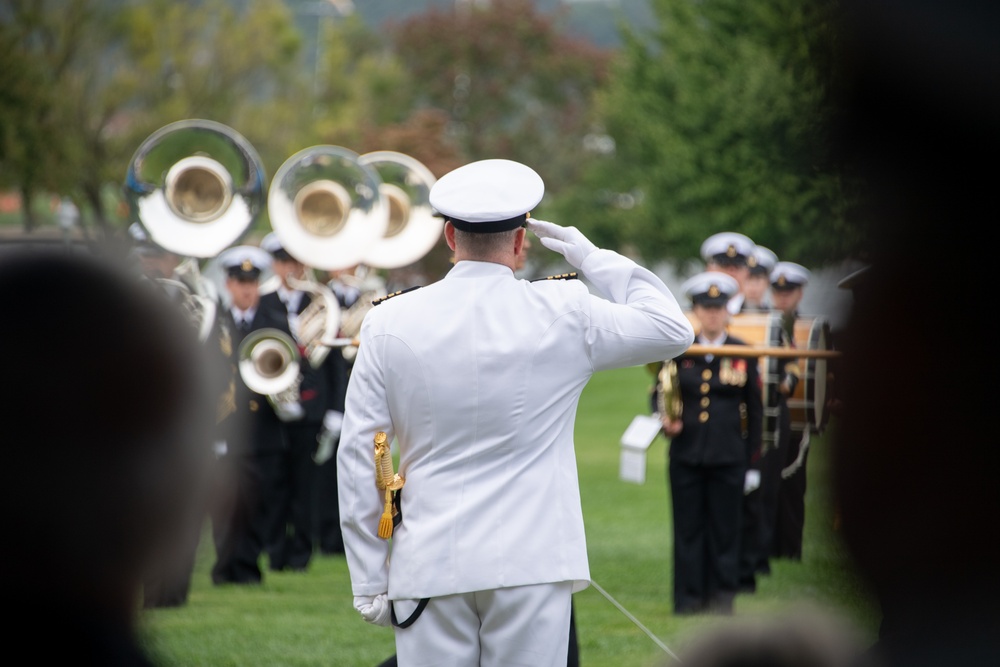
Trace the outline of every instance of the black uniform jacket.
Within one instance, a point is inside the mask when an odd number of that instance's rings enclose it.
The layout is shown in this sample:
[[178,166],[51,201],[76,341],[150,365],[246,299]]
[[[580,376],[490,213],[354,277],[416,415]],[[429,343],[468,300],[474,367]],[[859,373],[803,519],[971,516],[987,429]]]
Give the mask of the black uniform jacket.
[[[281,450],[287,446],[281,431],[281,423],[270,404],[266,396],[253,391],[243,382],[238,370],[239,355],[240,347],[246,334],[242,333],[234,321],[230,310],[226,309],[224,315],[226,325],[232,333],[232,362],[235,375],[235,398],[236,410],[230,422],[227,439],[230,447],[243,451],[261,453]],[[276,328],[291,337],[287,318],[283,313],[259,305],[250,327],[250,333],[265,328]]]
[[[307,359],[303,358],[301,362],[302,381],[300,387],[300,401],[305,412],[302,423],[320,424],[327,409],[343,412],[346,392],[346,363],[340,348],[331,348],[323,361],[318,368],[313,368]],[[287,328],[287,308],[276,291],[261,295],[259,308],[285,318]],[[299,313],[306,309],[314,296],[306,292],[300,301]],[[304,353],[302,345],[303,341],[298,341],[300,345],[300,353]]]
[[[748,465],[759,452],[761,444],[763,419],[762,386],[756,358],[713,356],[712,361],[706,361],[706,357],[682,355],[675,360],[678,365],[678,379],[683,405],[682,411],[683,431],[670,441],[670,459],[694,465],[721,465],[742,463]],[[745,345],[744,340],[728,336],[722,343],[728,345]]]

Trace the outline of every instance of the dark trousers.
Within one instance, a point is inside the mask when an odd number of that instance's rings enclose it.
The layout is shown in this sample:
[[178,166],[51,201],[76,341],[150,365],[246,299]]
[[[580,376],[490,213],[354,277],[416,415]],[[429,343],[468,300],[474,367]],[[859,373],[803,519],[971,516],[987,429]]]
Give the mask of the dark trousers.
[[[332,457],[321,465],[316,467],[316,479],[314,487],[314,538],[321,552],[328,555],[344,553],[344,546],[340,523],[336,455],[336,450]],[[340,447],[338,442],[335,449]]]
[[743,487],[746,465],[690,465],[670,459],[669,473],[674,525],[674,612],[680,614],[704,612],[731,613],[735,596],[738,590],[740,545],[743,507]]
[[221,473],[219,492],[212,504],[212,529],[216,552],[216,558],[211,574],[213,583],[261,583],[262,577],[258,562],[262,543],[255,522],[257,512],[261,474],[257,458],[254,454],[233,452],[220,459]]
[[756,576],[762,557],[766,563],[766,554],[763,546],[762,537],[763,506],[761,489],[759,488],[743,496],[742,524],[741,529],[739,567],[739,591],[744,592],[752,592],[756,590]]
[[[773,548],[772,553],[774,557],[801,560],[805,512],[806,474],[808,454],[807,449],[799,466],[790,476],[782,478],[779,486]],[[789,444],[782,459],[784,468],[791,467],[799,455],[802,444],[804,433],[799,431],[790,432]]]
[[289,423],[284,425],[287,436],[287,447],[279,453],[268,457],[268,480],[270,485],[265,506],[261,508],[267,539],[265,546],[271,569],[276,571],[285,569],[302,570],[307,567],[311,559],[313,548],[312,532],[313,524],[313,496],[316,478],[316,465],[312,458],[317,446],[317,436],[322,425],[313,423]]

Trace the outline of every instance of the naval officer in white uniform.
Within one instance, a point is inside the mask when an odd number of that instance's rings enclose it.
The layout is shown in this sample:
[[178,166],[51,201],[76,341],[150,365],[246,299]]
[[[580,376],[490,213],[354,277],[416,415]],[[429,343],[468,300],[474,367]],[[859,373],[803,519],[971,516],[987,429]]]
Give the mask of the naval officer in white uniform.
[[[574,419],[582,390],[595,371],[652,363],[680,355],[693,341],[693,329],[670,290],[654,274],[614,251],[598,249],[576,229],[527,218],[544,194],[543,180],[530,167],[507,160],[481,160],[456,169],[434,183],[429,202],[445,219],[445,239],[455,254],[455,265],[441,281],[382,300],[365,318],[348,391],[338,463],[341,519],[355,605],[367,622],[394,626],[399,665],[497,666],[502,665],[565,666],[572,593],[587,587],[590,577],[573,439]],[[522,281],[513,275],[528,229],[581,272],[602,296],[596,296],[579,280]],[[390,540],[378,536],[386,495],[376,488],[373,437],[380,431],[398,442],[399,512]]]

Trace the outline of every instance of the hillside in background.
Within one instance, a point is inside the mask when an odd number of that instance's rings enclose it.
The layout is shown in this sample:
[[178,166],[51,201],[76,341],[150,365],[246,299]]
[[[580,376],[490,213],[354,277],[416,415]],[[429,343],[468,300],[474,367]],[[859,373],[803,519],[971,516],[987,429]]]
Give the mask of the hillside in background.
[[[600,47],[611,48],[618,46],[620,42],[618,25],[623,22],[634,27],[649,24],[652,16],[647,0],[535,0],[535,5],[548,14],[562,7],[567,11],[564,25],[566,33],[586,40]],[[354,11],[363,18],[365,23],[376,30],[390,23],[400,21],[431,8],[445,8],[455,4],[456,0],[352,0],[334,0],[333,5],[345,7],[353,5]],[[325,9],[326,0],[285,0],[302,16],[315,16],[320,11]]]

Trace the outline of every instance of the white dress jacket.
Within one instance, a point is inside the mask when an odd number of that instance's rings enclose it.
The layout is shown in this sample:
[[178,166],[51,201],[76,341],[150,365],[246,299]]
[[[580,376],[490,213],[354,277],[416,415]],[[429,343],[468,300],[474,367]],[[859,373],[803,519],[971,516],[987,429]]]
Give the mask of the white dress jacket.
[[[581,280],[525,281],[516,278],[510,268],[496,263],[459,261],[441,281],[383,301],[368,313],[361,328],[359,349],[350,380],[337,464],[341,520],[353,595],[372,596],[387,592],[390,599],[412,599],[531,584],[574,581],[574,591],[587,587],[590,577],[573,437],[575,415],[582,390],[594,372],[675,358],[693,342],[693,329],[671,292],[656,275],[613,251],[597,250],[586,258],[580,271],[607,299],[595,296]],[[402,520],[388,541],[376,536],[385,496],[375,486],[373,437],[380,430],[398,441],[398,472],[405,480],[401,498]]]

